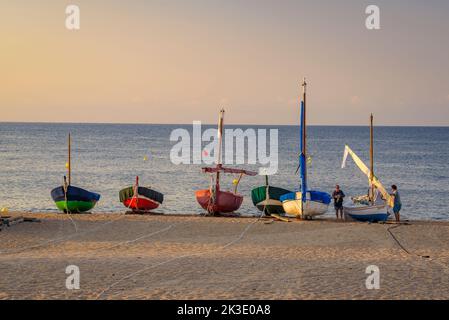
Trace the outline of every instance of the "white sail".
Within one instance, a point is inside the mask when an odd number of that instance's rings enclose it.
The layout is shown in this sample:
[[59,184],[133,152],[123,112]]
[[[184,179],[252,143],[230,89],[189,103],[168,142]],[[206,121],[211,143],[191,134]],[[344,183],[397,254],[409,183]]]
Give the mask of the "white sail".
[[[345,166],[348,155],[352,155],[351,156],[355,163],[362,172],[370,179],[370,175],[371,171],[356,154],[351,150],[349,146],[346,145],[345,148],[343,160],[342,164],[342,168],[346,167]],[[372,181],[369,182],[381,193],[387,204],[391,207],[393,207],[393,199],[386,190],[377,177],[374,176]]]

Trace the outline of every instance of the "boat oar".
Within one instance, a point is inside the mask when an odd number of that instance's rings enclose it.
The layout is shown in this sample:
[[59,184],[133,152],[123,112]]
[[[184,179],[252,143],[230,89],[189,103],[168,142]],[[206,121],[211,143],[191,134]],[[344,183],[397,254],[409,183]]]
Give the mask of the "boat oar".
[[283,217],[277,214],[271,214],[271,218],[272,217],[277,220],[279,221],[286,222],[291,222],[290,219],[286,218],[288,217]]

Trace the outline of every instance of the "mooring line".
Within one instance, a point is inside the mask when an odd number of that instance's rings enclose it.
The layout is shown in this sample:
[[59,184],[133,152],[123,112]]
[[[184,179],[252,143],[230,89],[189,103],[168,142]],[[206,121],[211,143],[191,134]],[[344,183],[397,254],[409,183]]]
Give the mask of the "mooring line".
[[387,228],[387,230],[388,232],[398,245],[403,251],[410,255],[412,255],[411,254],[401,243],[397,238],[392,232],[391,229],[394,229],[399,227],[402,225],[394,225],[396,226],[391,226]]
[[423,260],[431,262],[439,266],[443,269],[446,274],[449,274],[449,266],[435,259],[438,259],[436,258],[432,258],[429,256],[425,255],[421,255],[414,253],[412,253],[404,247],[391,231],[390,229],[394,229],[399,227],[402,225],[396,225],[398,226],[393,226],[388,228],[387,230],[396,242],[401,248],[403,250],[408,254],[414,256],[421,258]]
[[121,246],[130,244],[146,238],[148,238],[161,233],[168,231],[178,224],[179,223],[175,223],[170,225],[169,226],[159,230],[151,232],[151,233],[143,235],[133,239],[124,241],[118,243],[107,247],[95,248],[87,251],[91,252],[93,251],[108,250]]
[[75,231],[75,233],[78,233],[78,227],[76,223],[73,219],[71,215],[71,213],[67,212],[67,214],[74,227]]
[[[8,251],[0,251],[0,254],[11,254],[20,253],[30,249],[34,249],[58,242],[68,240],[79,235],[82,235],[97,231],[98,230],[105,226],[113,223],[122,219],[123,217],[121,216],[117,219],[108,221],[104,223],[97,227],[80,232],[76,232],[69,235],[58,238],[48,240],[39,244],[33,245],[26,247],[12,250]],[[62,227],[61,224],[60,227]]]
[[95,298],[95,301],[99,299],[108,291],[118,284],[148,270],[167,264],[174,261],[189,257],[199,256],[203,255],[207,253],[213,253],[213,252],[225,249],[231,246],[241,240],[251,227],[261,219],[261,215],[260,217],[251,223],[252,224],[247,225],[237,238],[233,240],[218,248],[208,251],[184,255],[177,257],[172,258],[168,260],[160,262],[150,266],[145,267],[134,272],[120,279],[109,286],[105,289],[100,292]]

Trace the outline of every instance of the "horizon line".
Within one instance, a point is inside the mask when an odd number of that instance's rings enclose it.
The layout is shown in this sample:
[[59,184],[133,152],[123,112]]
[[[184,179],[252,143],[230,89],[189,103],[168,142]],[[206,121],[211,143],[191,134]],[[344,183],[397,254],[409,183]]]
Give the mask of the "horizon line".
[[[169,126],[180,125],[190,125],[193,123],[145,123],[131,122],[127,123],[115,122],[63,122],[30,121],[0,121],[0,124],[51,124],[86,125],[165,125]],[[375,125],[375,127],[414,127],[419,128],[428,127],[441,128],[445,128],[449,127],[449,125],[416,125],[412,124],[408,125],[401,124],[397,125],[384,125]],[[237,124],[226,124],[226,126],[286,126],[299,126],[299,124],[251,124],[239,123]],[[307,126],[334,127],[366,127],[370,125],[359,125],[349,124],[345,125],[323,124],[311,124]],[[202,125],[211,126],[216,126],[216,123],[201,123]],[[197,121],[199,120],[191,120],[193,121]]]

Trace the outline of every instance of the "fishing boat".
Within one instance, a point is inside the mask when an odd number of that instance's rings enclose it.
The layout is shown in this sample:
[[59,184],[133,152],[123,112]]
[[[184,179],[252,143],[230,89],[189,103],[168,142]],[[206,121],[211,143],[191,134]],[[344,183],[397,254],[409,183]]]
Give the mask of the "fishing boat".
[[130,209],[134,212],[140,212],[144,213],[155,209],[159,207],[163,202],[164,197],[162,193],[156,191],[146,187],[139,186],[139,177],[137,176],[134,186],[132,186],[122,189],[119,193],[120,202],[126,207]]
[[[207,211],[208,214],[213,215],[229,214],[234,212],[239,209],[243,201],[243,195],[241,195],[236,191],[241,180],[244,175],[254,176],[258,173],[251,171],[233,168],[229,168],[223,167],[221,158],[222,148],[222,142],[224,119],[224,115],[225,111],[222,109],[219,114],[218,133],[218,149],[215,167],[208,167],[202,168],[202,172],[210,174],[211,178],[211,181],[209,189],[198,190],[195,194],[197,201],[203,209]],[[220,181],[220,173],[238,174],[239,178],[235,180],[233,191],[225,191],[221,190]]]
[[85,190],[81,188],[77,187],[71,185],[71,136],[69,133],[68,140],[68,161],[66,166],[68,171],[68,179],[64,175],[63,185],[56,188],[51,191],[51,196],[57,207],[61,211],[65,213],[81,213],[86,212],[92,209],[100,199],[100,195],[96,193]]
[[345,147],[342,168],[344,168],[349,154],[357,166],[368,178],[369,190],[367,195],[353,197],[350,202],[344,203],[343,210],[345,217],[349,217],[357,221],[372,222],[386,221],[389,216],[388,208],[393,206],[393,200],[375,175],[374,172],[374,147],[373,116],[371,113],[370,120],[370,168],[368,168],[358,156],[351,149],[347,144]]
[[265,177],[265,186],[261,186],[253,189],[251,193],[254,206],[256,206],[258,210],[263,212],[265,215],[278,214],[284,214],[285,212],[280,198],[285,194],[291,193],[291,191],[282,188],[271,186],[269,185],[268,174]]
[[280,197],[286,215],[294,216],[303,219],[310,219],[315,216],[325,214],[331,201],[331,196],[325,192],[308,189],[307,178],[307,137],[306,114],[306,94],[307,84],[305,78],[302,85],[303,89],[303,96],[300,105],[300,146],[299,165],[298,169],[300,173],[300,190],[297,192],[292,192],[285,194]]

